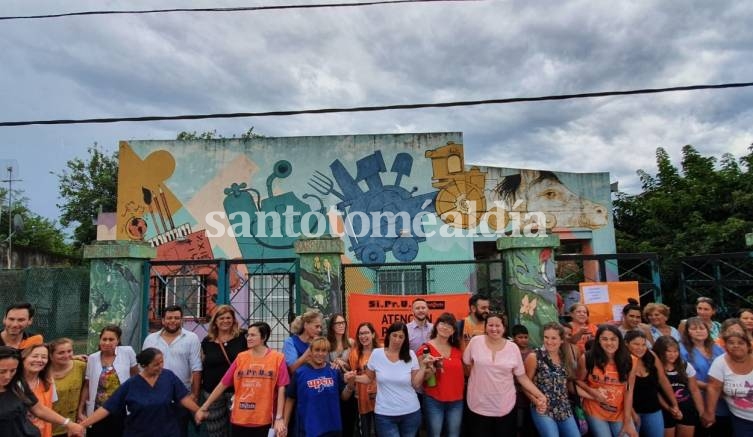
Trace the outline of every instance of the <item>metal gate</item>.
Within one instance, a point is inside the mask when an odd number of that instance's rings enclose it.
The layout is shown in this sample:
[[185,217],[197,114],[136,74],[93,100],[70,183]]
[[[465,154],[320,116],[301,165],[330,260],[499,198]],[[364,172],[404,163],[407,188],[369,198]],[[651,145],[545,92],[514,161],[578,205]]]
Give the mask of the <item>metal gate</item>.
[[254,322],[263,321],[271,325],[272,333],[268,342],[270,347],[280,349],[285,338],[289,336],[289,322],[295,313],[295,305],[298,300],[298,258],[268,260],[198,260],[148,261],[146,271],[149,276],[145,289],[144,328],[142,339],[150,331],[159,330],[162,311],[168,305],[180,305],[184,312],[184,328],[193,331],[202,339],[206,334],[209,321],[215,307],[221,304],[229,304],[234,307],[243,328]]
[[746,307],[753,308],[753,252],[739,252],[735,253],[714,254],[686,257],[681,259],[680,287],[682,298],[682,312],[684,317],[694,314],[694,309],[696,298],[703,296],[712,298],[717,306],[717,319],[722,320],[734,316],[738,309]]

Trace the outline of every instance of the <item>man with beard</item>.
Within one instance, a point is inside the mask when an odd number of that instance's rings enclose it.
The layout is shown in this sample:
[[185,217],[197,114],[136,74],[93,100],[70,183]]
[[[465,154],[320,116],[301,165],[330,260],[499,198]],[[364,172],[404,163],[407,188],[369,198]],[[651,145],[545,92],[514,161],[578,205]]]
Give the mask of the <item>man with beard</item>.
[[42,335],[29,335],[25,330],[33,324],[34,308],[30,303],[16,303],[7,307],[3,320],[3,325],[4,329],[0,332],[0,346],[8,346],[20,350],[32,346],[42,344],[44,341]]
[[[201,377],[202,365],[200,355],[200,342],[197,335],[182,328],[182,320],[183,310],[179,305],[165,307],[161,321],[162,329],[148,335],[144,341],[142,349],[153,347],[159,349],[163,354],[164,368],[173,372],[183,383],[192,395],[194,402],[198,402],[201,385]],[[185,436],[188,430],[188,424],[190,417],[186,409],[178,407],[175,413],[181,415],[185,423],[183,430]]]
[[423,353],[417,349],[422,345],[430,339],[430,335],[432,331],[433,325],[428,319],[428,306],[425,299],[420,297],[413,300],[412,305],[412,310],[413,320],[407,324],[409,339],[409,343],[410,349],[414,351],[419,356]]
[[469,315],[464,319],[458,321],[456,332],[461,336],[461,350],[465,350],[472,337],[484,334],[484,322],[490,311],[490,300],[489,296],[480,293],[476,293],[469,298]]

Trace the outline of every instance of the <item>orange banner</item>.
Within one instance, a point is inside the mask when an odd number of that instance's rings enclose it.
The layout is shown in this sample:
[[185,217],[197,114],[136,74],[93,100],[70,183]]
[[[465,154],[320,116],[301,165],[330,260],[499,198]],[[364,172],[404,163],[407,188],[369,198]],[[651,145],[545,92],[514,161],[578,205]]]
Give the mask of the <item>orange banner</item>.
[[589,323],[596,324],[618,321],[622,320],[622,309],[628,302],[628,298],[633,298],[639,301],[639,284],[635,281],[626,281],[622,282],[584,282],[579,284],[580,292],[580,301],[588,307],[589,311]]
[[440,315],[445,312],[450,312],[458,319],[467,317],[469,311],[468,302],[470,294],[466,293],[457,294],[405,295],[382,295],[350,293],[348,297],[348,318],[349,334],[351,338],[356,338],[356,328],[363,322],[371,322],[376,330],[380,341],[384,340],[384,335],[391,324],[398,321],[408,323],[413,320],[412,307],[413,300],[420,297],[426,300],[429,311],[428,319],[432,322]]

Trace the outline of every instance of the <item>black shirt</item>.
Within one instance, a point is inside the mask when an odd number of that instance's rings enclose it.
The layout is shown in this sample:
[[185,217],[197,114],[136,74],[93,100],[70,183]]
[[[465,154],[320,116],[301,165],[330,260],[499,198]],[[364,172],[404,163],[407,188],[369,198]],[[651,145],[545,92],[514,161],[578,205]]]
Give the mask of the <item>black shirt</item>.
[[[206,338],[201,342],[201,346],[203,354],[202,389],[210,394],[213,391],[239,353],[247,349],[246,330],[241,330],[239,336],[234,338],[227,342],[223,343],[223,345],[227,358],[225,357],[219,344]],[[233,392],[233,387],[229,386],[226,391]]]

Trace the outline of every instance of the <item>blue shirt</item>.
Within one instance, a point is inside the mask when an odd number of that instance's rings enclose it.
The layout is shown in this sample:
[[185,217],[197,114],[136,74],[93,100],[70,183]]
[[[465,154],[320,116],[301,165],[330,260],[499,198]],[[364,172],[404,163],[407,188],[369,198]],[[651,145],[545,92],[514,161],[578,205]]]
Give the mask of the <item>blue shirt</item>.
[[309,344],[302,341],[298,335],[292,335],[284,340],[283,345],[283,353],[285,358],[286,366],[291,367],[305,351],[309,348]]
[[[711,358],[706,358],[697,348],[693,348],[692,353],[689,353],[683,344],[680,344],[680,354],[683,359],[684,360],[692,365],[696,371],[696,380],[706,383],[708,382],[708,372],[714,359],[724,354],[724,350],[718,345],[714,343],[712,347]],[[721,416],[725,416],[729,415],[729,412],[725,402],[718,402],[717,405],[716,415]],[[701,393],[705,395],[705,391]]]
[[189,395],[188,391],[180,380],[169,370],[163,369],[152,388],[141,375],[136,375],[125,381],[105,403],[104,408],[112,414],[125,412],[123,437],[148,437],[157,436],[172,437],[181,435],[181,425],[179,419],[178,409],[183,407],[178,404],[182,399]]
[[296,420],[299,432],[297,436],[316,437],[332,432],[339,432],[342,428],[340,412],[340,394],[345,386],[342,375],[339,371],[326,364],[322,369],[314,369],[308,363],[296,369],[290,384],[286,387],[286,397],[296,399]]

